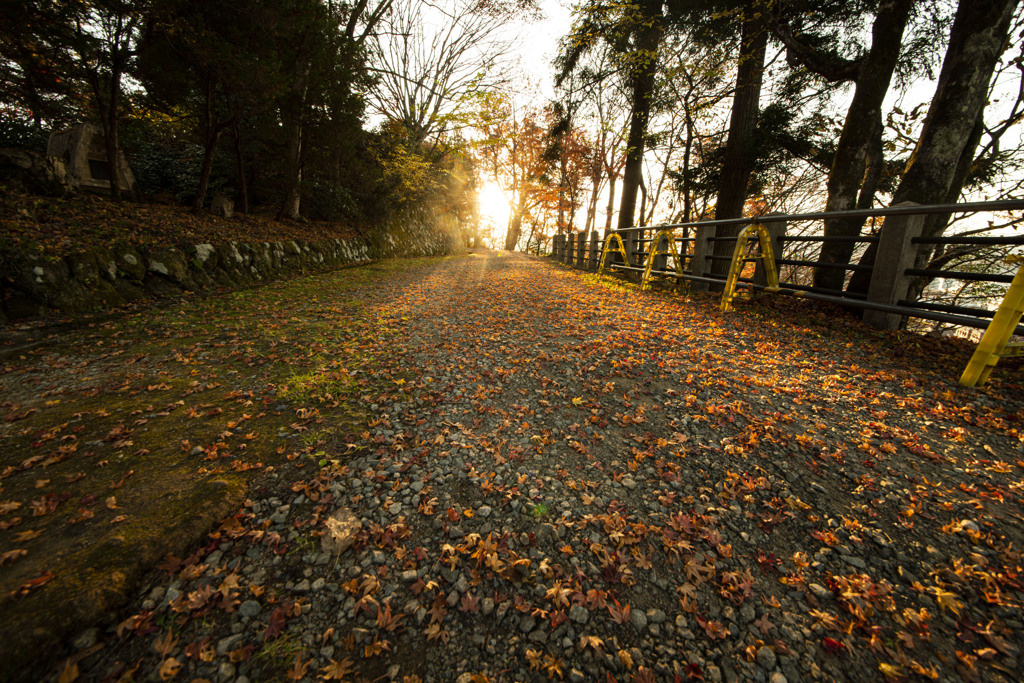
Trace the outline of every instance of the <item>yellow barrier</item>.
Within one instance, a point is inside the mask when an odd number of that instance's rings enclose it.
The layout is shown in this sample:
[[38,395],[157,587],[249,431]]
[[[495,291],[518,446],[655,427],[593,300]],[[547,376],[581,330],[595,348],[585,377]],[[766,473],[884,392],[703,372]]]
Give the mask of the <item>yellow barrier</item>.
[[751,232],[755,232],[758,237],[760,253],[751,255],[755,258],[760,258],[766,274],[768,285],[765,291],[772,292],[779,292],[779,285],[778,274],[768,231],[763,225],[753,224],[746,227],[739,235],[735,246],[729,271],[721,301],[720,310],[726,312],[732,310],[732,303],[736,296],[736,289],[739,277],[746,262],[744,254]]
[[[680,255],[675,243],[675,238],[672,231],[666,229],[658,232],[654,237],[651,243],[653,248],[647,259],[647,262],[641,283],[641,290],[645,290],[649,287],[652,271],[653,264],[656,256],[663,255],[671,255],[674,259],[676,275],[683,276],[682,261]],[[663,236],[668,246],[667,251],[660,251],[660,245]]]
[[[609,251],[615,251],[621,254],[625,264],[629,266],[629,259],[622,238],[616,233],[610,233],[605,241],[598,271],[598,275],[603,274],[607,256]],[[612,247],[611,243],[614,238],[618,243],[618,247]]]
[[1008,343],[1024,313],[1024,256],[1009,256],[1006,261],[1011,264],[1017,263],[1021,265],[1002,301],[959,381],[962,386],[975,387],[983,385],[1001,357],[1024,356],[1024,343]]

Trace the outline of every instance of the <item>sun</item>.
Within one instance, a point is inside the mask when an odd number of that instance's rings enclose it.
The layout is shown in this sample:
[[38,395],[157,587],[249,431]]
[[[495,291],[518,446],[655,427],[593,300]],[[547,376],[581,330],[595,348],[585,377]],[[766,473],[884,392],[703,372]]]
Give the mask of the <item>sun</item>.
[[484,182],[478,192],[478,203],[481,219],[490,219],[498,227],[503,229],[507,226],[510,214],[509,200],[498,185],[492,182]]

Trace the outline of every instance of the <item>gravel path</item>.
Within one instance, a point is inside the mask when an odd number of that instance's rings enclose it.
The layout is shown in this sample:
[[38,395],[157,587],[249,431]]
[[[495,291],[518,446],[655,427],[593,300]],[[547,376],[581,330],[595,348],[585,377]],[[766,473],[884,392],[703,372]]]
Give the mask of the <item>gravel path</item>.
[[371,406],[374,418],[363,434],[324,447],[344,463],[303,481],[280,471],[190,557],[153,572],[137,599],[118,621],[83,632],[57,667],[89,680],[236,680],[302,679],[477,681],[547,680],[732,681],[1018,680],[1024,594],[1020,582],[1023,409],[1020,364],[997,369],[989,388],[977,392],[955,386],[967,348],[930,340],[904,341],[786,303],[753,305],[723,316],[712,298],[641,295],[524,255],[482,253],[447,260],[374,294],[382,324],[402,331],[385,369],[396,388]]

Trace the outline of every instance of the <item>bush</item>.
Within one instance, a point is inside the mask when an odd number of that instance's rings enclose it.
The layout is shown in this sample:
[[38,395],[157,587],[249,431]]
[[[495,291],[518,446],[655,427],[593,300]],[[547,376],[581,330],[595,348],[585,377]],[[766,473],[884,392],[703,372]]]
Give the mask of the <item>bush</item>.
[[305,212],[310,219],[315,220],[340,221],[353,218],[358,208],[350,193],[343,187],[333,183],[316,180],[308,186],[308,200],[305,206]]
[[0,120],[0,148],[14,148],[46,153],[50,131],[35,125],[29,121],[3,116]]

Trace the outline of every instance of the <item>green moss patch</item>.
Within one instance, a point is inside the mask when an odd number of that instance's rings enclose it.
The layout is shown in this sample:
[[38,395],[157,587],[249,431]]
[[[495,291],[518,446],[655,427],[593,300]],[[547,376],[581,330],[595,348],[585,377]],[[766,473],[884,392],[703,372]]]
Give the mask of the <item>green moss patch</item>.
[[143,572],[169,554],[182,555],[242,502],[256,478],[273,472],[286,482],[310,476],[312,470],[343,457],[346,439],[366,424],[367,406],[380,392],[374,372],[393,332],[380,324],[369,302],[382,281],[432,262],[421,259],[375,264],[162,307],[53,334],[20,349],[8,346],[0,366],[0,608],[0,677],[11,677],[30,659],[118,608]]

